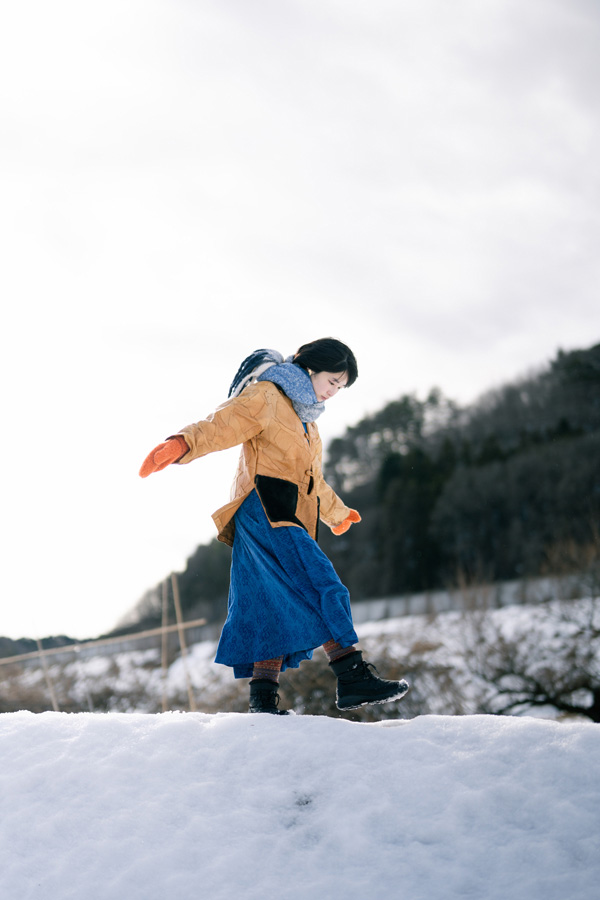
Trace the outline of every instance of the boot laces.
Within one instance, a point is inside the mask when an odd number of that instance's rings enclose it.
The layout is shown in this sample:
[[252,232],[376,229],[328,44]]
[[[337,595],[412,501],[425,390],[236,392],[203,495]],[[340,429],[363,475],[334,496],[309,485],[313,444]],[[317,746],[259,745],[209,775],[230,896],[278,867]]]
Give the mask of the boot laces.
[[367,662],[363,662],[363,671],[365,676],[371,679],[380,679],[378,671],[375,665],[371,663]]
[[340,680],[345,683],[353,683],[365,679],[377,679],[378,677],[376,666],[373,664],[362,660],[356,663],[350,670],[344,673],[339,676]]

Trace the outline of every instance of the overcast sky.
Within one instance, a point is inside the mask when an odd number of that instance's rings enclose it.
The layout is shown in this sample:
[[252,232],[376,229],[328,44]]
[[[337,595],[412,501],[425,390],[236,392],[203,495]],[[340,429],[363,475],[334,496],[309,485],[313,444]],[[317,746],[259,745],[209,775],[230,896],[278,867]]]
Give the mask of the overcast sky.
[[600,340],[599,167],[600,6],[594,0],[184,0],[0,0],[0,225],[2,316],[2,541],[0,634],[93,636],[114,626],[143,594],[216,533],[209,514],[228,500],[236,449],[141,480],[136,473],[147,452],[168,434],[206,415],[220,402],[241,359],[256,347],[269,346],[288,354],[309,339],[333,334],[351,345],[359,360],[360,378],[354,387],[336,398],[319,423],[325,441],[404,392],[425,395],[434,384],[461,403],[548,362],[558,350],[589,346]]

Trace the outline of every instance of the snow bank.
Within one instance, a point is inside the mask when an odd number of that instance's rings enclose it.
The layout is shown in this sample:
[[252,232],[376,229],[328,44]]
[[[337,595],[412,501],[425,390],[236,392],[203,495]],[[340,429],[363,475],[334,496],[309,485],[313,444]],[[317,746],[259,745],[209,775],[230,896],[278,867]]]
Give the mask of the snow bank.
[[600,880],[600,726],[582,723],[564,724],[527,718],[429,716],[367,725],[320,717],[278,717],[237,714],[167,713],[162,715],[27,713],[0,714],[0,795],[2,799],[0,895],[8,900],[197,900],[334,897],[350,900],[449,900],[466,897],[494,900],[594,900]]

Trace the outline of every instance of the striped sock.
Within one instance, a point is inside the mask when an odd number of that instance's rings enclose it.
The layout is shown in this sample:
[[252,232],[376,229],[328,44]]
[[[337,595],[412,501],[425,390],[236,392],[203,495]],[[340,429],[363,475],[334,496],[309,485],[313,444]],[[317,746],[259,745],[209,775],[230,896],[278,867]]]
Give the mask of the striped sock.
[[283,660],[283,655],[277,658],[260,661],[254,663],[252,681],[259,680],[268,680],[278,684],[280,672]]
[[335,661],[351,653],[356,652],[356,647],[353,645],[349,647],[343,647],[337,642],[333,640],[329,640],[322,646],[330,662]]

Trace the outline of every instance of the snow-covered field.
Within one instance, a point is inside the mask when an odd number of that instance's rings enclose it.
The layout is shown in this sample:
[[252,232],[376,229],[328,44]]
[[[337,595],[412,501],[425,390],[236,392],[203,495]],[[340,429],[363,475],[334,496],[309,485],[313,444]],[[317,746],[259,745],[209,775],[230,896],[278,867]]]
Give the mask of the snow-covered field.
[[[551,603],[466,612],[448,612],[433,616],[417,615],[362,623],[356,627],[367,659],[377,665],[384,676],[408,678],[413,688],[399,707],[375,707],[364,721],[401,716],[494,713],[506,702],[506,688],[515,686],[515,675],[497,676],[496,672],[521,670],[522,679],[546,683],[550,691],[560,686],[562,696],[588,708],[593,701],[589,689],[600,677],[600,600],[587,599],[565,603]],[[60,711],[154,713],[166,709],[189,709],[188,682],[194,694],[198,710],[209,713],[246,711],[248,690],[246,682],[235,682],[229,668],[213,664],[217,641],[209,640],[191,646],[186,659],[176,657],[165,672],[161,671],[160,647],[93,656],[66,652],[62,660],[48,659],[48,674]],[[283,702],[304,713],[335,715],[334,699],[335,685],[322,651],[317,651],[314,662],[304,663],[297,673],[284,673],[282,680]],[[30,709],[37,712],[52,708],[48,684],[39,661],[33,660],[25,667],[0,665],[0,710]],[[525,703],[511,708],[512,713],[557,718],[562,714],[555,706]],[[320,691],[327,697],[327,703],[314,702]]]
[[0,714],[0,847],[0,896],[9,900],[214,900],[327,897],[349,900],[455,900],[596,900],[600,881],[600,726],[581,722],[559,723],[526,717],[430,716],[368,724],[321,717],[285,717],[195,713],[135,714],[18,713]]

